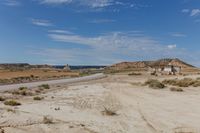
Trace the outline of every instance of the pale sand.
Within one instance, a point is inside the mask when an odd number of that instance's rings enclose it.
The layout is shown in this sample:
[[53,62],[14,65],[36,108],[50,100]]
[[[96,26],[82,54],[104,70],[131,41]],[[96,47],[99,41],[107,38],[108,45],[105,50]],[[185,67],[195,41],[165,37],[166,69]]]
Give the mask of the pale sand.
[[[45,94],[40,95],[46,98],[41,101],[33,101],[31,97],[26,97],[18,100],[23,104],[18,107],[9,107],[0,102],[0,126],[4,129],[5,133],[177,133],[181,132],[186,133],[200,133],[200,88],[184,88],[184,92],[172,92],[167,88],[160,90],[154,90],[147,87],[139,85],[138,81],[142,83],[152,76],[137,76],[117,75],[113,75],[104,79],[77,84],[72,86],[62,85],[58,88],[50,91]],[[116,111],[117,115],[111,116],[103,115],[104,107],[111,108]],[[53,119],[54,124],[43,124],[43,116],[48,116]],[[11,108],[17,112],[8,112],[6,108]],[[153,77],[156,78],[163,79],[167,77]],[[199,77],[198,75],[194,75],[193,78]]]

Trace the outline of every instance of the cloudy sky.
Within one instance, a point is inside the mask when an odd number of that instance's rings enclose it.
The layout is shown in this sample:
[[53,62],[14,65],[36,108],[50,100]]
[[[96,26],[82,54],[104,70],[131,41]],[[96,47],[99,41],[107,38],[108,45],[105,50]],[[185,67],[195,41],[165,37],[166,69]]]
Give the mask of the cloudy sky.
[[60,64],[83,65],[107,65],[123,61],[152,60],[162,58],[178,58],[200,67],[200,0],[0,0],[0,63],[23,62],[34,64]]

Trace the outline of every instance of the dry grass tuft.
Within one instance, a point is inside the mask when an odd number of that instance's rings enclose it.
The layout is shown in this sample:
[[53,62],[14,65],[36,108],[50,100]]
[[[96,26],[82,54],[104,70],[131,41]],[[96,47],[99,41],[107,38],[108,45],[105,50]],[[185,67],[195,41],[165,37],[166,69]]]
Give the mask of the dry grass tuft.
[[144,85],[148,85],[150,88],[157,89],[161,89],[165,88],[165,85],[159,81],[154,79],[150,79],[146,81]]
[[189,78],[185,78],[183,79],[179,79],[181,80],[175,79],[165,80],[161,83],[175,86],[182,87],[190,87],[188,86],[199,87],[200,85],[200,80],[196,80]]
[[8,100],[10,101],[5,101],[4,103],[5,105],[14,106],[20,106],[22,104],[14,100]]
[[47,84],[43,84],[37,87],[41,88],[39,89],[50,89],[50,86]]
[[12,94],[15,95],[30,96],[34,95],[33,94],[31,91],[22,89],[23,90],[18,90],[12,91]]
[[21,87],[17,89],[21,90],[27,90],[29,88],[25,87]]
[[0,101],[5,101],[5,98],[0,96]]
[[106,96],[104,100],[103,105],[104,110],[102,111],[103,115],[112,116],[118,115],[117,114],[117,113],[119,110],[121,106],[119,102],[116,97],[110,94]]
[[8,108],[7,110],[6,108],[7,112],[17,113],[16,112],[16,111],[12,109]]
[[179,92],[183,92],[183,89],[181,88],[171,87],[170,90],[172,91]]
[[105,111],[104,109],[103,114],[107,115],[108,116],[113,116],[118,114],[113,110],[111,110],[109,109],[104,107]]
[[43,97],[39,97],[37,96],[32,99],[38,101],[45,99]]
[[143,74],[141,73],[137,73],[133,72],[128,74],[130,76],[138,76]]
[[46,124],[53,124],[53,118],[49,116],[44,116],[43,119],[43,123]]

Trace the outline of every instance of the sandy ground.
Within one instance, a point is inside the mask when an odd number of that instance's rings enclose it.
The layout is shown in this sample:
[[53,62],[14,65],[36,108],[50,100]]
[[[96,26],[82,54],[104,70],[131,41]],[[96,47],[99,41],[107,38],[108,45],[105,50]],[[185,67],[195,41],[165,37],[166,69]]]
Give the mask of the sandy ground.
[[[160,90],[154,90],[145,86],[141,86],[139,82],[143,83],[143,82],[152,77],[146,76],[111,75],[106,78],[94,81],[75,84],[70,86],[65,84],[63,84],[52,86],[52,89],[46,93],[38,95],[44,97],[44,100],[35,102],[31,96],[18,99],[22,104],[21,106],[13,107],[6,106],[0,101],[0,126],[4,131],[6,133],[71,133],[200,133],[200,88],[184,88],[184,92],[172,92],[167,88]],[[116,115],[110,116],[104,114],[105,108],[111,110],[116,113]],[[43,120],[44,116],[52,120],[53,124],[45,124]],[[155,77],[161,80],[167,77]],[[198,75],[194,75],[193,78],[199,77]]]

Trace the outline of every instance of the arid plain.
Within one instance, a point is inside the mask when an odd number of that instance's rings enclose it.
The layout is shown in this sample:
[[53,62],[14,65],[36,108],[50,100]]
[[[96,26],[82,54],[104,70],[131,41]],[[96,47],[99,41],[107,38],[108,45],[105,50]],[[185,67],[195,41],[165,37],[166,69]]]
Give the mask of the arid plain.
[[[122,73],[120,74],[109,74],[106,78],[73,84],[63,84],[51,85],[49,89],[37,87],[27,91],[24,95],[20,93],[8,92],[1,93],[2,102],[0,102],[0,128],[1,133],[28,133],[45,133],[47,132],[52,133],[56,132],[63,133],[139,133],[199,133],[200,129],[199,125],[200,121],[200,102],[200,87],[195,87],[191,86],[187,87],[181,87],[181,91],[171,89],[171,85],[167,85],[163,88],[150,88],[145,82],[149,79],[156,79],[161,82],[166,79],[171,79],[176,80],[189,78],[194,80],[199,79],[200,75],[196,74],[185,76],[163,76],[165,75],[155,76],[144,73],[141,75],[131,75],[127,73]],[[5,100],[13,99],[22,105],[19,106],[11,106],[5,105]],[[19,91],[23,91],[22,87]]]

